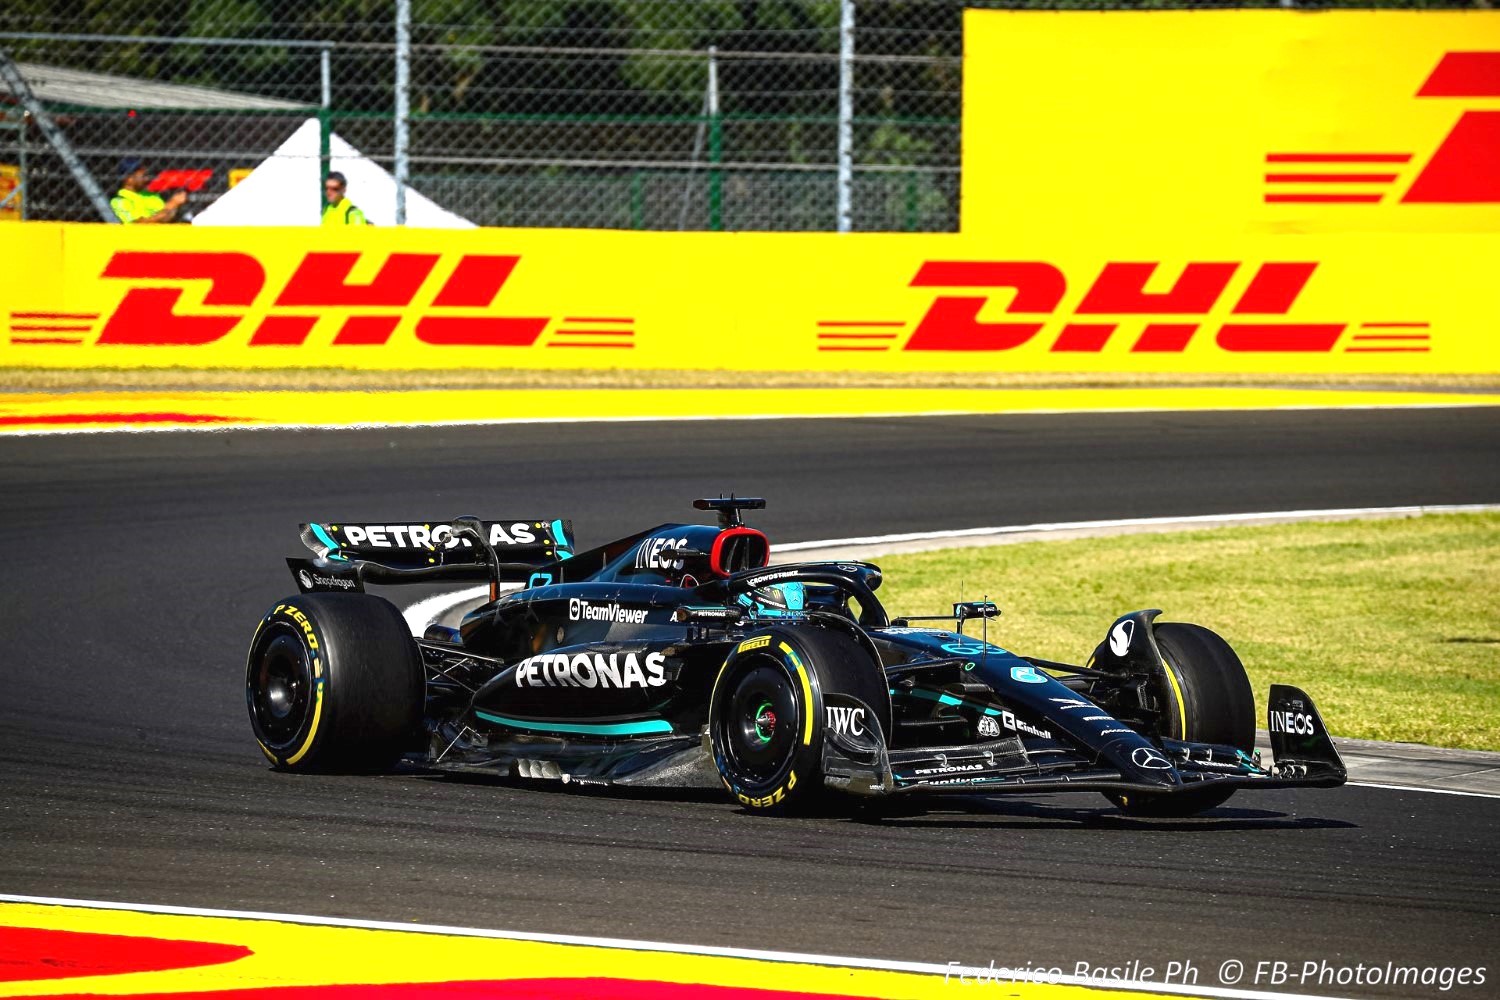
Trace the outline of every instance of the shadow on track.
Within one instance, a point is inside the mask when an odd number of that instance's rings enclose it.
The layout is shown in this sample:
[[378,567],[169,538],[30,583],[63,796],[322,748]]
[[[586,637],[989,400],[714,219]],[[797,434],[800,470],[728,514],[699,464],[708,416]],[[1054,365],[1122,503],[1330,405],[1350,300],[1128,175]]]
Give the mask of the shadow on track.
[[1246,830],[1316,830],[1358,828],[1358,823],[1320,817],[1297,817],[1279,811],[1221,806],[1194,817],[1166,819],[1130,816],[1105,803],[1097,807],[1054,805],[1031,800],[982,798],[966,799],[963,815],[946,815],[957,802],[944,803],[944,808],[920,807],[900,810],[868,808],[854,817],[855,821],[874,826],[901,828],[971,829],[1066,829],[1091,828],[1148,832],[1207,833]]
[[718,804],[747,816],[783,823],[804,820],[832,820],[874,827],[924,829],[1068,829],[1091,828],[1153,832],[1224,832],[1246,830],[1317,830],[1358,828],[1356,822],[1318,817],[1297,817],[1273,810],[1220,806],[1195,817],[1169,819],[1132,817],[1103,802],[1097,807],[1058,805],[1025,799],[966,796],[940,800],[909,798],[866,801],[832,798],[814,807],[805,807],[792,814],[754,812],[735,806],[718,787],[634,787],[564,784],[556,780],[514,778],[508,776],[413,770],[405,773],[411,776],[470,786],[494,786],[550,795],[569,795],[608,800]]

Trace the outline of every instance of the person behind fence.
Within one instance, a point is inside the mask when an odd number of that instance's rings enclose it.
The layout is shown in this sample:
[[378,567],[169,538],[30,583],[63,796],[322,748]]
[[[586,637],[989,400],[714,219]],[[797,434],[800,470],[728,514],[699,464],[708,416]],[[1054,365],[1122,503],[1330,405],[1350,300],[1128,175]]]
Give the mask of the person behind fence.
[[347,179],[341,172],[330,172],[324,184],[326,206],[322,216],[321,226],[361,226],[368,225],[365,215],[347,196]]
[[111,207],[121,224],[150,224],[169,223],[175,221],[179,209],[186,200],[186,192],[178,191],[166,200],[147,190],[148,173],[142,159],[133,157],[122,161],[119,167],[121,186],[117,194],[110,201]]

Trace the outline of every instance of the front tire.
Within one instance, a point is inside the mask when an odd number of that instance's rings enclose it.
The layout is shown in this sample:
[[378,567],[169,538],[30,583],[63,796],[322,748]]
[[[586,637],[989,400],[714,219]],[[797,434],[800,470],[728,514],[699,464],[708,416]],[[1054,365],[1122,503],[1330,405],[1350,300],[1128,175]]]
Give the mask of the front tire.
[[399,611],[388,600],[364,594],[308,593],[279,601],[264,617],[254,635],[247,660],[245,691],[252,727],[260,749],[276,768],[295,771],[363,771],[389,768],[420,732],[425,685],[421,656]]
[[[1154,625],[1154,635],[1164,659],[1161,691],[1167,706],[1159,735],[1186,741],[1228,745],[1249,753],[1254,750],[1255,706],[1253,692],[1243,664],[1228,643],[1216,633],[1196,624],[1169,622]],[[1109,795],[1120,808],[1133,815],[1167,817],[1190,816],[1218,806],[1230,798],[1235,788],[1212,787],[1164,795],[1134,793]]]
[[[841,631],[819,627],[772,628],[741,641],[728,656],[715,682],[709,705],[709,736],[714,762],[725,788],[745,808],[757,811],[784,811],[807,807],[826,797],[822,768],[825,691],[856,696],[869,705],[880,705],[874,694],[885,695],[880,669],[855,639]],[[888,714],[877,709],[872,725],[889,728]]]

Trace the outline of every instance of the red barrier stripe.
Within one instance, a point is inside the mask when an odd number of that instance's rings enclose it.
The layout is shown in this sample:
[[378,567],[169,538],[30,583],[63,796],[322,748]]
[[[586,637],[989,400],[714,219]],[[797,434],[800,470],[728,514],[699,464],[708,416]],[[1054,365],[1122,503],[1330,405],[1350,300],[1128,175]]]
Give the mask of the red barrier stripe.
[[0,927],[0,982],[18,982],[90,976],[102,976],[181,969],[224,964],[251,955],[252,951],[246,946],[107,934],[18,927]]
[[635,331],[627,330],[622,331],[612,330],[574,329],[559,329],[554,331],[554,335],[587,336],[620,337],[633,337]]
[[1366,322],[1358,325],[1364,328],[1420,328],[1424,329],[1430,327],[1430,323],[1426,322]]
[[1378,194],[1266,194],[1264,200],[1268,203],[1377,203],[1381,200],[1382,196]]
[[575,341],[563,342],[553,341],[546,346],[554,348],[608,348],[633,349],[633,344],[620,342],[587,342]]
[[563,322],[568,323],[577,323],[581,324],[590,323],[615,324],[629,324],[634,322],[632,318],[581,317],[580,317],[564,317]]
[[102,413],[81,413],[47,414],[24,416],[0,416],[0,426],[42,425],[121,424],[131,425],[152,424],[194,424],[246,422],[248,418],[206,414],[193,414],[173,412],[145,412],[139,413],[106,412]]
[[25,345],[77,345],[82,343],[82,338],[52,337],[14,337],[10,338],[12,344]]
[[1399,175],[1393,173],[1371,174],[1328,173],[1272,173],[1264,175],[1267,183],[1389,183],[1395,181]]
[[872,352],[885,351],[889,349],[889,345],[877,346],[845,346],[819,345],[818,350],[824,352]]
[[[557,978],[453,982],[273,986],[205,991],[129,994],[136,1000],[857,1000],[850,996],[750,987],[603,978]],[[81,1000],[85,996],[97,998],[97,994],[50,995],[47,1000]]]
[[1362,347],[1352,346],[1344,349],[1350,353],[1397,353],[1430,352],[1430,347]]
[[10,328],[14,331],[39,332],[87,332],[92,329],[92,325],[79,325],[75,324],[67,325],[28,324],[12,323]]
[[11,312],[10,317],[14,320],[98,320],[100,313],[79,314],[46,312]]
[[894,333],[820,333],[816,336],[821,340],[858,339],[888,340],[897,338],[898,334]]
[[1407,163],[1412,159],[1411,154],[1357,153],[1268,153],[1265,161],[1269,163]]
[[873,328],[886,327],[898,328],[906,325],[905,321],[818,321],[817,325],[821,327],[835,328],[852,327],[869,327]]

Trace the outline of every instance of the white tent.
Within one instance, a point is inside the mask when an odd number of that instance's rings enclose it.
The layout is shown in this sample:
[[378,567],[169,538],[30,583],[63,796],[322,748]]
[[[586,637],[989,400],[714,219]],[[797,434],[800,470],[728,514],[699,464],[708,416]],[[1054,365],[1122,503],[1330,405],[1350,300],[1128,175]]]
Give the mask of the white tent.
[[[318,226],[323,208],[320,190],[320,136],[318,119],[309,119],[242,181],[192,218],[195,225],[242,226]],[[386,170],[366,157],[335,133],[330,136],[330,170],[344,174],[348,182],[348,196],[376,226],[395,226],[396,181]],[[421,228],[475,228],[473,223],[444,209],[408,186],[406,192],[407,226]]]

